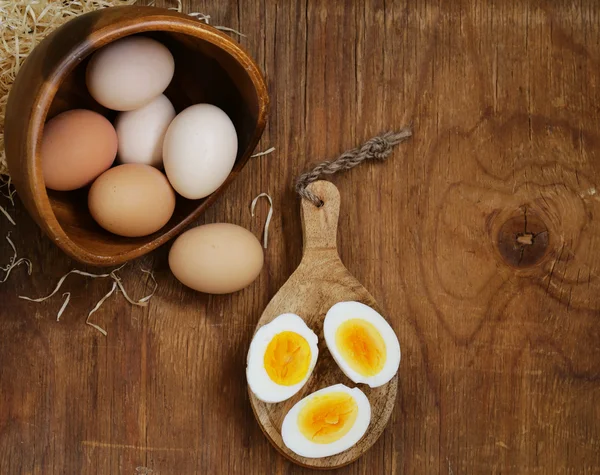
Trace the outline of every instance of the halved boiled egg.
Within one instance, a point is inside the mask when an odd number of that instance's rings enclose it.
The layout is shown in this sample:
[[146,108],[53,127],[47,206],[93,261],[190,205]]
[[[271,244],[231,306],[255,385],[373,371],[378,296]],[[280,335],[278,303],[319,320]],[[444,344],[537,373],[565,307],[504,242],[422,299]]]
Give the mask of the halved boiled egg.
[[298,315],[289,313],[280,315],[257,331],[253,338],[248,352],[246,373],[249,386],[256,397],[262,401],[269,403],[281,402],[289,398],[298,392],[306,382],[314,369],[318,355],[318,339],[316,335]]
[[337,384],[312,393],[295,404],[287,414],[283,422],[281,434],[283,441],[287,447],[298,455],[309,458],[317,458],[335,455],[348,449],[357,443],[365,433],[370,423],[371,415],[371,408],[368,398],[360,389],[356,388],[351,389],[342,384]]
[[401,357],[400,346],[396,335],[391,327],[381,315],[370,307],[361,303],[349,301],[337,303],[327,312],[324,323],[324,335],[328,349],[344,374],[355,383],[364,383],[372,387],[378,387],[390,381],[398,370]]

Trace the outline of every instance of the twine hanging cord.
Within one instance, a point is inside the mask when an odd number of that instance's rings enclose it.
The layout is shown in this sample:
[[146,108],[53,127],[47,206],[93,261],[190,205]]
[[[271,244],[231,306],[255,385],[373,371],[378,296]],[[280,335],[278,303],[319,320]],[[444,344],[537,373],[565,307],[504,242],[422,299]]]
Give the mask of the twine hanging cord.
[[372,138],[359,147],[345,152],[335,160],[322,162],[310,171],[304,173],[298,177],[295,187],[296,192],[303,198],[311,202],[318,207],[323,206],[323,201],[316,195],[306,188],[308,185],[316,181],[323,175],[329,175],[352,168],[366,160],[373,159],[384,161],[391,154],[393,147],[409,139],[412,135],[412,130],[409,126],[397,132],[388,132]]

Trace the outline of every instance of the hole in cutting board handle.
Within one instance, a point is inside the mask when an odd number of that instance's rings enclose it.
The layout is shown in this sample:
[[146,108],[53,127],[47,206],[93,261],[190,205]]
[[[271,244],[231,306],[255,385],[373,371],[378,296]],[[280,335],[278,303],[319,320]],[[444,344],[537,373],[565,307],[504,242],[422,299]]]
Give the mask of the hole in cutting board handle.
[[304,243],[304,251],[329,249],[337,250],[337,229],[340,205],[340,195],[338,189],[333,183],[326,181],[317,181],[306,187],[313,193],[320,198],[323,203],[322,206],[318,207],[308,200],[302,200],[301,212]]

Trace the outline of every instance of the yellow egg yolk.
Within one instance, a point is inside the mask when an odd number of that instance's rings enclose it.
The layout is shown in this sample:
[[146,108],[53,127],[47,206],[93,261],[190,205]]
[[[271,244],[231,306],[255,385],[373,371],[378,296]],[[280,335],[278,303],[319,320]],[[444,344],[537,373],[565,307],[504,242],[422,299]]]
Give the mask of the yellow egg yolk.
[[350,431],[356,420],[358,412],[358,407],[356,402],[352,396],[344,392],[332,392],[326,394],[315,396],[308,401],[300,411],[298,415],[298,427],[301,433],[308,439],[315,443],[322,444],[328,444],[337,441]]
[[291,386],[301,382],[305,377],[309,369],[311,358],[311,351],[308,343],[305,338],[297,333],[290,331],[284,331],[276,335],[269,343],[264,355],[264,366],[271,380],[280,385]]
[[365,320],[359,319],[351,319],[344,322],[338,327],[335,337],[336,345],[343,358],[353,370],[364,376],[372,376],[378,374],[384,367],[386,360],[386,345],[381,335],[374,325]]

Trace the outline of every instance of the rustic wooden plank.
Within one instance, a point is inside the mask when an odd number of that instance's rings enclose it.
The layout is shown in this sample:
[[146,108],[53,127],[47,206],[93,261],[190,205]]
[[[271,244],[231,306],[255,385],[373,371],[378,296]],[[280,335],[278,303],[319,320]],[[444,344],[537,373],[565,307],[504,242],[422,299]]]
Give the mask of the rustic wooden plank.
[[[122,270],[124,281],[133,294],[141,295],[149,288],[136,271],[140,265],[154,269],[160,288],[148,309],[132,308],[119,296],[107,301],[94,320],[109,331],[107,339],[82,323],[88,310],[110,287],[109,281],[68,280],[73,302],[58,324],[54,317],[61,303],[59,296],[41,305],[20,301],[17,294],[42,295],[74,265],[42,237],[20,206],[10,210],[20,225],[15,229],[0,216],[0,239],[10,230],[21,254],[30,257],[36,266],[30,279],[21,268],[0,289],[0,473],[178,473],[306,473],[280,456],[262,434],[251,412],[244,376],[245,353],[260,313],[301,260],[301,232],[297,199],[290,187],[294,177],[313,161],[331,157],[382,131],[413,122],[415,135],[384,164],[367,164],[334,179],[344,202],[340,215],[339,244],[341,258],[353,275],[373,294],[399,335],[403,353],[398,400],[390,425],[370,452],[347,468],[346,473],[588,473],[600,471],[600,296],[598,123],[600,91],[600,6],[595,0],[518,2],[397,0],[334,3],[325,0],[212,2],[192,0],[184,8],[211,14],[211,23],[232,26],[248,36],[240,40],[266,72],[272,101],[272,115],[260,147],[277,146],[277,153],[251,161],[223,198],[201,220],[239,223],[259,235],[268,208],[262,203],[254,220],[247,209],[255,194],[270,191],[276,204],[265,268],[255,285],[235,295],[210,297],[182,288],[168,272],[165,247]],[[525,205],[530,231],[549,230],[545,256],[509,243],[505,261],[496,240],[505,221],[525,228]],[[11,250],[0,245],[0,262],[6,261]],[[523,266],[525,253],[538,264]]]

